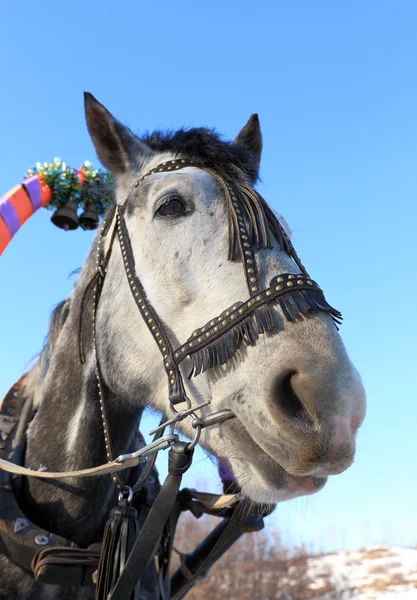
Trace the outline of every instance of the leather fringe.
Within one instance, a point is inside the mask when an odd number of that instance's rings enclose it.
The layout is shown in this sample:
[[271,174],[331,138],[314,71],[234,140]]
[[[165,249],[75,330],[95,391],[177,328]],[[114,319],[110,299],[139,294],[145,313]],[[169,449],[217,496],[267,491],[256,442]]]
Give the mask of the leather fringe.
[[315,290],[295,290],[291,292],[278,297],[275,301],[280,307],[288,321],[293,322],[299,316],[308,313],[314,313],[322,311],[328,312],[331,316],[336,326],[341,324],[342,318],[342,314],[327,303],[322,293]]
[[193,368],[190,377],[196,376],[212,367],[222,365],[228,362],[236,353],[243,343],[249,346],[255,345],[258,339],[260,334],[267,332],[275,327],[275,323],[270,309],[267,305],[263,305],[255,310],[254,313],[235,325],[231,330],[225,333],[219,338],[200,350],[194,353],[190,357],[193,364]]
[[[111,512],[105,527],[98,570],[98,576],[96,592],[96,600],[107,600],[123,570],[139,532],[138,515],[135,508],[126,506],[116,506]],[[128,600],[137,600],[139,592],[138,588],[131,596]],[[141,585],[139,581],[137,588]]]
[[[243,343],[248,346],[254,346],[260,335],[274,329],[279,330],[273,316],[271,309],[267,303],[254,310],[252,314],[237,324],[230,330],[203,348],[190,355],[193,366],[189,378],[196,376],[210,368],[223,365],[233,358]],[[325,311],[329,313],[336,325],[341,323],[342,316],[340,312],[330,306],[320,292],[313,290],[294,290],[275,299],[271,303],[276,303],[281,309],[287,321],[292,322],[306,314]]]

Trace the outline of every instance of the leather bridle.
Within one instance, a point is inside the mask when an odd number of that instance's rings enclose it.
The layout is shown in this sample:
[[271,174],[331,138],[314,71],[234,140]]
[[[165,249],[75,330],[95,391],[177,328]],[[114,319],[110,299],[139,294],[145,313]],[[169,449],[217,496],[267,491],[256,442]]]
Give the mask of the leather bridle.
[[[170,491],[168,481],[173,473],[182,474],[190,466],[194,447],[198,441],[203,427],[218,424],[235,416],[231,410],[224,410],[199,419],[196,412],[210,402],[194,406],[186,394],[180,367],[187,356],[193,361],[192,375],[196,376],[209,368],[226,363],[239,349],[241,344],[254,345],[262,333],[279,331],[270,308],[273,302],[278,304],[287,320],[293,321],[307,314],[322,311],[328,312],[336,323],[340,323],[341,313],[328,304],[320,287],[309,276],[282,226],[263,198],[246,183],[237,184],[225,179],[206,165],[188,159],[174,159],[155,166],[140,177],[122,203],[115,206],[104,223],[98,239],[97,252],[97,268],[94,289],[94,321],[109,259],[117,236],[127,279],[132,296],[140,313],[161,353],[168,384],[168,398],[174,418],[164,422],[154,431],[159,437],[169,424],[173,434],[176,422],[190,416],[196,433],[190,444],[175,442],[170,451],[169,474],[145,524],[146,533],[140,533],[123,568],[119,564],[116,570],[120,575],[107,584],[110,565],[102,556],[107,554],[103,549],[99,568],[98,599],[109,596],[110,600],[122,600],[132,593],[156,542],[155,535],[149,543],[147,529],[161,531],[174,502],[179,483]],[[236,303],[198,329],[179,348],[174,348],[158,315],[153,307],[137,274],[134,256],[125,217],[126,206],[130,195],[147,178],[157,173],[177,171],[186,167],[197,167],[210,173],[222,188],[228,211],[229,227],[229,260],[241,259],[250,298]],[[275,275],[266,289],[261,289],[255,255],[257,250],[272,248],[271,233],[281,248],[290,256],[301,273],[287,273]],[[96,362],[96,373],[108,461],[113,459],[109,429],[105,407],[105,386],[101,376],[94,324],[93,331]],[[113,478],[122,500],[132,493],[115,473]],[[247,514],[239,519],[236,515],[230,519],[229,533],[223,536],[222,548],[230,532],[240,526]],[[133,493],[143,485],[150,466],[139,481],[133,488]],[[185,402],[186,408],[178,412],[177,406]],[[106,235],[110,235],[110,241],[105,252]],[[82,338],[79,354],[84,355]],[[182,466],[178,470],[174,463],[179,460]],[[80,332],[84,329],[81,317]]]
[[[273,302],[278,304],[287,320],[292,321],[306,314],[321,311],[327,311],[336,323],[340,323],[341,314],[328,304],[321,289],[309,276],[279,221],[261,196],[245,183],[228,181],[208,166],[191,160],[182,158],[163,162],[149,170],[138,179],[123,202],[114,206],[105,220],[98,238],[96,274],[86,289],[82,304],[80,322],[80,358],[84,363],[83,310],[90,289],[93,289],[93,338],[96,366],[96,374],[106,450],[108,461],[113,461],[110,428],[106,413],[106,387],[101,375],[96,336],[96,315],[109,261],[117,236],[128,283],[133,299],[161,354],[167,379],[169,404],[175,417],[163,422],[154,432],[158,438],[169,424],[173,435],[175,424],[189,416],[196,433],[191,444],[175,441],[170,450],[168,475],[141,532],[131,547],[126,533],[117,544],[128,558],[120,561],[109,548],[116,543],[107,532],[118,529],[114,514],[123,514],[126,524],[128,520],[127,508],[135,492],[141,489],[152,467],[156,454],[149,462],[137,483],[131,488],[127,487],[116,472],[112,478],[120,492],[118,508],[106,525],[98,573],[97,599],[123,600],[135,594],[136,585],[174,507],[182,475],[190,467],[194,447],[198,441],[203,427],[218,424],[235,416],[231,410],[225,410],[200,418],[195,412],[211,403],[193,406],[185,391],[180,365],[189,356],[193,364],[192,375],[196,376],[209,368],[224,364],[236,354],[242,344],[254,345],[262,333],[279,331],[270,308]],[[236,303],[198,329],[179,348],[174,348],[158,315],[153,307],[137,274],[134,255],[125,218],[126,206],[130,196],[146,178],[158,173],[175,172],[186,167],[197,167],[210,173],[222,188],[227,207],[229,226],[229,260],[241,259],[250,298]],[[282,249],[290,256],[301,273],[287,273],[276,275],[266,289],[261,289],[255,255],[258,249],[272,249],[271,234]],[[245,511],[241,518],[234,515],[215,547],[222,548],[248,515]],[[178,411],[176,406],[185,402],[186,409]],[[180,588],[188,585],[187,580]]]
[[[124,202],[114,207],[104,222],[98,238],[94,297],[95,315],[114,241],[118,238],[128,284],[133,298],[140,313],[161,353],[168,384],[168,398],[174,417],[153,431],[159,431],[191,415],[196,433],[191,448],[197,443],[202,427],[219,423],[235,416],[231,411],[225,410],[200,418],[194,413],[208,403],[193,407],[185,391],[180,365],[189,356],[193,363],[192,375],[196,376],[214,366],[224,364],[235,354],[242,344],[254,345],[260,334],[280,331],[269,307],[278,303],[287,321],[293,321],[305,314],[321,311],[328,312],[336,323],[340,323],[341,313],[328,304],[320,287],[309,276],[284,229],[263,198],[247,184],[228,181],[207,166],[192,160],[182,159],[173,159],[157,165],[142,175],[132,187]],[[228,208],[229,226],[229,260],[241,259],[249,293],[249,299],[237,302],[193,332],[185,343],[174,349],[157,313],[148,298],[136,271],[135,261],[125,217],[126,205],[131,193],[148,177],[163,172],[173,173],[187,167],[197,167],[210,173],[222,188]],[[262,248],[272,248],[271,233],[285,253],[291,257],[301,273],[284,273],[274,277],[267,288],[261,289],[256,261],[256,251]],[[103,386],[99,365],[97,361],[97,376],[109,462],[113,458],[110,451],[109,429],[102,400]],[[80,354],[84,363],[83,341],[81,337]],[[106,253],[104,247],[108,234],[111,238]],[[186,409],[178,411],[176,405],[186,403]]]

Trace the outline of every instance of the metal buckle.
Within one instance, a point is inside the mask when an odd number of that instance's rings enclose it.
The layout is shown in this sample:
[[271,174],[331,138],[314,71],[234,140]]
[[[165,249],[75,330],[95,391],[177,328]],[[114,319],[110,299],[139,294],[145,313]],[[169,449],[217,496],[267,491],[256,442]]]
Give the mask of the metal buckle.
[[132,453],[120,455],[116,458],[116,461],[121,464],[131,460],[135,460],[139,459],[138,462],[146,462],[146,458],[151,455],[165,449],[169,448],[174,442],[178,440],[178,435],[171,433],[151,442],[151,443],[144,447]]

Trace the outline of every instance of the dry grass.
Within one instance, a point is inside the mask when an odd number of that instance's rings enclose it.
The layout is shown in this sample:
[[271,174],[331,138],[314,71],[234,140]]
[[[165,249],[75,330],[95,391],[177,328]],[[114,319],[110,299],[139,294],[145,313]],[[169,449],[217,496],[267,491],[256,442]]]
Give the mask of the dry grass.
[[392,561],[392,562],[374,565],[370,565],[368,568],[368,572],[371,574],[384,574],[386,573],[388,569],[396,569],[401,568],[402,564],[398,561]]
[[390,554],[390,549],[387,547],[376,547],[378,548],[373,548],[369,549],[363,548],[360,550],[361,554],[361,560],[366,560],[366,559],[370,560],[375,559],[388,557],[386,556]]
[[[278,533],[274,532],[270,536],[263,532],[245,534],[214,566],[207,577],[199,582],[187,595],[187,600],[201,600],[201,598],[237,600],[313,600],[317,598],[329,600],[341,600],[344,596],[332,584],[331,573],[326,571],[314,580],[308,576],[308,562],[312,555],[308,553],[304,547],[289,549],[283,546]],[[185,515],[179,525],[175,542],[176,547],[183,552],[190,552],[219,522],[215,517],[204,518],[197,522],[191,515]],[[177,567],[179,563],[178,557],[174,557],[173,568]]]

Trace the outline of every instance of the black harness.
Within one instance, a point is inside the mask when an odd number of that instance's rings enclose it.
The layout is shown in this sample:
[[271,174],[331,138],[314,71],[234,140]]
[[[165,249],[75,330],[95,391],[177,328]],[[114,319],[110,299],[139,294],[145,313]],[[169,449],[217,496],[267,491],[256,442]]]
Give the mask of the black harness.
[[[181,510],[189,508],[198,516],[207,511],[200,502],[199,509],[191,492],[179,492],[182,475],[191,465],[194,447],[198,443],[202,428],[220,423],[235,417],[232,411],[224,410],[201,417],[196,413],[210,403],[193,406],[185,391],[180,365],[189,356],[193,366],[190,376],[196,376],[214,366],[224,364],[237,353],[242,344],[254,345],[262,333],[279,331],[271,310],[274,303],[280,307],[286,319],[290,322],[307,314],[322,311],[328,312],[336,323],[340,323],[341,314],[327,303],[321,289],[308,275],[283,228],[263,198],[245,183],[228,181],[205,165],[184,159],[174,159],[155,166],[141,177],[132,188],[131,193],[149,176],[162,172],[173,172],[186,167],[198,167],[210,173],[222,188],[227,206],[229,225],[229,260],[241,260],[249,293],[248,299],[236,303],[198,329],[179,348],[174,348],[136,273],[135,262],[124,214],[127,200],[111,209],[98,236],[96,273],[86,288],[82,302],[80,322],[80,361],[85,362],[84,308],[88,299],[93,297],[93,346],[95,357],[97,382],[107,456],[109,462],[113,460],[111,432],[106,413],[107,388],[101,373],[96,340],[96,315],[111,253],[118,238],[128,284],[137,307],[161,353],[168,384],[168,396],[173,418],[163,422],[154,432],[156,440],[162,436],[167,426],[171,429],[172,439],[169,455],[168,475],[139,533],[137,529],[137,515],[134,507],[135,495],[144,488],[155,461],[156,453],[149,459],[136,483],[129,487],[116,472],[112,477],[119,492],[119,505],[113,509],[105,529],[101,551],[92,548],[83,550],[57,536],[56,549],[48,542],[48,549],[37,551],[31,565],[38,580],[45,581],[40,574],[42,570],[49,583],[56,582],[57,569],[66,571],[67,577],[60,580],[61,586],[71,578],[70,586],[97,583],[97,600],[135,600],[139,597],[140,577],[155,554],[159,556],[159,577],[161,598],[179,598],[226,550],[244,531],[259,530],[263,525],[261,515],[271,511],[257,512],[252,503],[242,500],[219,512],[227,517],[191,556],[187,558],[170,582],[169,569],[175,526]],[[276,275],[266,288],[261,289],[255,255],[258,250],[272,248],[271,235],[292,259],[301,272]],[[181,442],[174,434],[175,424],[189,416],[196,435],[191,443]],[[28,568],[15,554],[7,547],[3,550],[14,562]],[[2,511],[0,522],[3,544],[10,531],[3,535],[5,518]],[[16,521],[17,504],[10,509]],[[177,408],[182,402],[186,405],[181,411]]]

